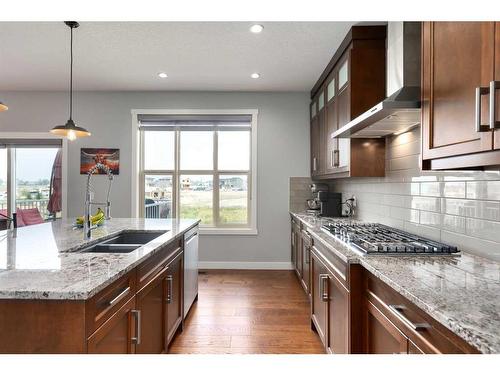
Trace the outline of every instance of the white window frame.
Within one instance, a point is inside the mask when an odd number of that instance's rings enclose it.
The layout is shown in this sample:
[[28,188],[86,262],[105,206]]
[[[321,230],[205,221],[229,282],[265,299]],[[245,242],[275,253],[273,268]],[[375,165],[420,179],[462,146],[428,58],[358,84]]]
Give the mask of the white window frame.
[[[142,174],[141,165],[142,138],[140,134],[138,116],[141,115],[245,115],[251,115],[251,155],[250,168],[248,174],[250,179],[249,190],[249,225],[244,227],[204,227],[200,228],[200,234],[229,235],[258,235],[257,224],[257,123],[258,109],[223,109],[219,110],[213,109],[206,110],[196,109],[184,109],[180,110],[164,109],[131,109],[132,119],[132,171],[131,182],[132,190],[131,213],[132,217],[140,217],[141,213],[141,204],[143,185],[141,178]],[[213,201],[214,206],[219,203]],[[221,174],[229,174],[224,171]],[[176,195],[175,190],[172,194]]]
[[[61,218],[66,220],[67,216],[68,188],[67,190],[68,182],[68,176],[67,172],[68,160],[68,142],[66,137],[58,136],[49,133],[35,132],[0,132],[0,139],[62,139],[62,193],[62,207]],[[11,159],[10,163],[15,163],[15,160]],[[14,199],[16,198],[9,197],[9,199]],[[9,165],[7,170],[10,170]]]

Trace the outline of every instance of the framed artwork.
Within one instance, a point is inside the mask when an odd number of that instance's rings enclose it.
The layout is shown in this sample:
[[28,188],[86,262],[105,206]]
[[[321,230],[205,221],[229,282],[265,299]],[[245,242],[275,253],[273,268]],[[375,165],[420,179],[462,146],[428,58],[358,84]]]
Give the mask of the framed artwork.
[[[115,148],[81,148],[80,167],[80,174],[87,174],[98,162],[107,166],[111,169],[113,175],[119,175],[119,158],[120,150]],[[99,170],[94,174],[107,174],[103,171]]]

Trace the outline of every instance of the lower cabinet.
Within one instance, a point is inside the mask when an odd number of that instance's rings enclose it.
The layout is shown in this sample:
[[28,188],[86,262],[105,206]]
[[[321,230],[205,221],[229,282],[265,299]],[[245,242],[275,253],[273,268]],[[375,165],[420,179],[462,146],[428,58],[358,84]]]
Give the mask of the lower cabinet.
[[301,261],[301,268],[302,270],[300,279],[303,287],[307,295],[310,296],[311,291],[310,290],[310,268],[311,250],[313,243],[312,238],[307,231],[302,230],[301,235],[301,241],[299,251],[301,253],[300,257]]
[[183,310],[183,251],[177,251],[169,261],[164,265],[162,270],[152,279],[132,298],[125,303],[88,338],[87,343],[88,353],[118,353],[125,354],[129,353],[152,354],[166,353],[169,344],[182,324]]
[[183,253],[179,253],[169,264],[166,269],[167,275],[164,281],[164,293],[167,310],[166,317],[166,346],[170,343],[178,328],[182,324],[183,316]]
[[361,316],[360,322],[364,322],[363,335],[363,353],[374,354],[424,354],[454,354],[475,353],[479,351],[442,325],[382,281],[366,271],[365,275],[364,306]]
[[325,351],[329,353],[342,354],[350,353],[349,332],[349,292],[337,276],[332,266],[326,258],[322,256],[316,244],[311,251],[311,285],[312,291],[311,320],[319,336],[325,347]]
[[311,295],[311,321],[326,349],[328,335],[327,306],[325,295],[325,287],[328,275],[328,270],[318,256],[317,251],[314,246],[311,255],[311,271],[312,279],[311,288],[312,286]]
[[385,283],[358,264],[348,264],[333,251],[324,245],[321,239],[303,229],[301,251],[297,251],[297,257],[303,258],[299,279],[303,287],[309,291],[311,303],[311,328],[315,330],[324,346],[326,353],[389,354],[478,353],[476,349],[431,317]]
[[291,241],[292,261],[294,269],[298,277],[301,278],[302,274],[302,259],[301,244],[300,225],[293,218],[291,222],[292,227],[291,234]]
[[340,282],[334,274],[330,273],[328,279],[328,341],[327,350],[329,353],[340,354],[346,354],[350,352],[349,344],[349,292]]
[[167,342],[165,338],[167,315],[167,311],[165,295],[165,281],[167,277],[167,269],[164,269],[161,273],[141,290],[136,297],[136,309],[140,312],[139,339],[136,345],[136,353],[147,354],[154,354],[166,352],[167,348]]
[[366,353],[373,354],[408,354],[408,339],[393,323],[370,302],[367,302],[367,312],[366,347]]
[[99,328],[87,339],[87,352],[90,354],[126,354],[135,353],[136,344],[138,340],[140,319],[140,312],[135,309],[135,296],[127,302]]

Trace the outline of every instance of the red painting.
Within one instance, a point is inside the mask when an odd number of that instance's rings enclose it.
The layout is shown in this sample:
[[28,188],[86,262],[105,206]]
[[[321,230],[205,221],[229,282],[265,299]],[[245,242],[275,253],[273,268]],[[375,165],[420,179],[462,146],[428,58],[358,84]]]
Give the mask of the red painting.
[[[105,165],[111,169],[113,175],[119,175],[119,156],[120,150],[112,148],[81,148],[81,157],[80,174],[86,174],[98,163]],[[106,174],[104,171],[99,169],[95,174]]]

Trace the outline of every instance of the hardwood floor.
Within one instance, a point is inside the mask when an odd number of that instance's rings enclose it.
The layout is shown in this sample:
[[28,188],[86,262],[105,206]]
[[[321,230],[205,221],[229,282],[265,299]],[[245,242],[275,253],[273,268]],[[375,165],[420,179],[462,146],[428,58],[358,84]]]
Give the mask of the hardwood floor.
[[184,331],[178,334],[171,346],[169,353],[196,354],[314,354],[325,353],[318,336],[311,330],[309,302],[293,271],[213,270],[199,275],[199,297],[186,319]]

